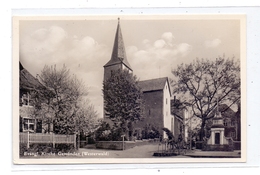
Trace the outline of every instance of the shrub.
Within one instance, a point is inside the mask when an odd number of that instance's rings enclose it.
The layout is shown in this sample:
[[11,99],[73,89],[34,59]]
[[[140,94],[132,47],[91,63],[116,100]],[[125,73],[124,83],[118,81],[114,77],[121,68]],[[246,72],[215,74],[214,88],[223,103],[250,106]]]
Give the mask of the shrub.
[[96,133],[96,138],[95,136],[96,141],[106,141],[111,140],[111,134],[108,134],[111,129],[108,123],[106,122],[102,122],[100,126],[97,130]]
[[[123,138],[121,137],[124,133],[122,128],[113,128],[111,131],[111,141],[122,141]],[[128,138],[124,137],[124,140],[127,141],[127,139]]]
[[161,135],[160,134],[159,129],[155,126],[148,124],[143,128],[142,133],[142,139],[149,139],[160,138]]

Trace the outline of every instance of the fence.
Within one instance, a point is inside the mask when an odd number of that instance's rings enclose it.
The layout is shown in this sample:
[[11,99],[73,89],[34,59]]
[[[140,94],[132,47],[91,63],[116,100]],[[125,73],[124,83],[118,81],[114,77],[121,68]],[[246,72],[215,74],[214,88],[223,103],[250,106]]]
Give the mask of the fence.
[[71,143],[74,144],[75,149],[76,147],[76,135],[65,135],[51,134],[35,133],[31,133],[27,132],[29,133],[20,133],[20,139],[19,137],[20,143],[27,143],[27,148],[29,148],[30,144],[33,143],[49,143],[53,144],[53,147],[55,147],[55,144],[67,143]]

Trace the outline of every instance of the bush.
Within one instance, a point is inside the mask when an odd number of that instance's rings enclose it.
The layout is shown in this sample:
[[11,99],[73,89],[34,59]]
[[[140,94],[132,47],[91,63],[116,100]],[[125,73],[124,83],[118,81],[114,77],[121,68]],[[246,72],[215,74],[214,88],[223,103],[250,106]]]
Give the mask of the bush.
[[53,151],[56,153],[61,152],[71,152],[75,151],[74,144],[57,144],[56,143],[55,148]]
[[203,149],[203,141],[196,141],[195,143],[196,149]]
[[94,138],[92,137],[88,137],[87,140],[87,144],[95,144],[96,143]]
[[107,141],[111,140],[111,134],[109,133],[111,129],[108,123],[106,122],[102,122],[99,128],[97,129],[96,134],[96,138],[95,136],[96,141]]
[[142,133],[142,139],[149,139],[160,138],[161,136],[158,128],[155,126],[148,124],[143,128]]
[[[123,130],[122,128],[110,128],[110,125],[108,124],[109,123],[103,122],[99,128],[97,129],[96,134],[96,138],[95,136],[96,141],[120,141],[122,140]],[[125,140],[127,140],[126,138]]]
[[[122,141],[123,138],[121,137],[123,134],[123,129],[121,128],[113,128],[111,131],[111,141]],[[127,141],[127,139],[125,136],[124,140]]]

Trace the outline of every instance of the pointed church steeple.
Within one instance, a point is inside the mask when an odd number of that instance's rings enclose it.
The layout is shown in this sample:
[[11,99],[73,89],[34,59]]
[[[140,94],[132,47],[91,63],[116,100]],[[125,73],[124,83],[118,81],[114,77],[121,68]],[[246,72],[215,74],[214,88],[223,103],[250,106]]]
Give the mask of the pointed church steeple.
[[113,49],[112,53],[111,58],[104,66],[105,67],[111,66],[113,65],[122,64],[132,71],[132,69],[129,63],[128,62],[126,55],[124,44],[123,37],[121,32],[120,23],[120,18],[118,18],[118,23],[116,32],[115,37]]

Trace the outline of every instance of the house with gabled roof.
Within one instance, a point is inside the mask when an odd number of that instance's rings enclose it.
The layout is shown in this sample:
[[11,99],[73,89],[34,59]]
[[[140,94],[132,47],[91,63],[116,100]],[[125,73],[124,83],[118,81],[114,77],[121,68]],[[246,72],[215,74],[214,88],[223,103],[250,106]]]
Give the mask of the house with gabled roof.
[[[142,134],[144,127],[148,125],[154,127],[158,128],[159,134],[160,132],[161,137],[165,138],[167,137],[165,132],[163,132],[162,128],[167,128],[173,132],[175,132],[174,127],[174,117],[176,116],[171,115],[171,91],[168,77],[161,77],[163,78],[151,79],[147,80],[139,81],[139,85],[143,93],[144,105],[145,109],[144,110],[144,116],[143,120],[139,121],[135,124],[135,129],[136,129],[135,133],[137,133],[137,137]],[[111,58],[104,66],[104,80],[107,80],[111,75],[112,71],[120,69],[121,70],[128,70],[129,72],[133,72],[133,70],[128,62],[126,54],[124,45],[123,38],[120,26],[120,22],[118,19],[118,22]],[[111,122],[106,114],[104,109],[104,120],[111,124]]]
[[33,76],[28,70],[24,68],[20,61],[19,64],[19,95],[20,93],[19,104],[20,128],[20,132],[42,132],[42,127],[41,120],[36,119],[35,114],[34,102],[33,101],[31,97],[32,93],[33,93],[44,87],[38,80],[38,79]]

